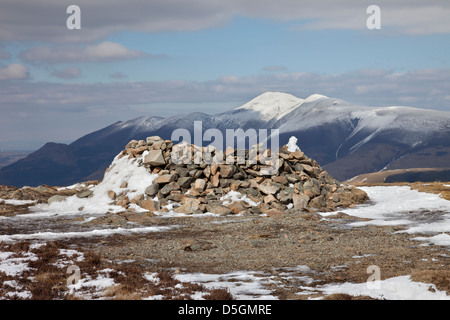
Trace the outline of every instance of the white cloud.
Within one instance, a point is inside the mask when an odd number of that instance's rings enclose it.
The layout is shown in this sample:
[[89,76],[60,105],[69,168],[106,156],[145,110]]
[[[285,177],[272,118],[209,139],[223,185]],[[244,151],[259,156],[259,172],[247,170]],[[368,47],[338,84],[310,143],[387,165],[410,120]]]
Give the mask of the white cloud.
[[75,79],[81,76],[81,69],[74,67],[69,66],[59,70],[57,70],[53,72],[52,73],[53,76],[63,79]]
[[[298,21],[300,30],[311,29],[340,29],[365,30],[367,17],[366,8],[373,3],[367,0],[318,0],[314,1],[298,0],[230,0],[226,1],[198,0],[187,1],[183,0],[131,0],[127,1],[111,0],[77,0],[77,4],[81,9],[81,30],[68,30],[65,25],[68,16],[65,10],[72,3],[68,0],[38,0],[31,2],[27,0],[3,0],[0,15],[0,40],[18,41],[25,40],[34,40],[58,43],[91,43],[104,39],[112,33],[125,30],[141,32],[190,31],[222,26],[236,16],[267,19],[279,21]],[[388,30],[388,33],[415,34],[450,34],[450,2],[446,0],[409,0],[378,0],[374,3],[381,7],[382,21],[382,30]]]
[[2,68],[0,68],[0,80],[21,80],[29,78],[29,72],[28,68],[20,64],[14,63]]
[[[202,110],[207,113],[218,113],[239,106],[265,91],[281,91],[303,98],[315,93],[320,93],[328,96],[345,100],[351,103],[369,106],[407,105],[417,107],[450,111],[450,97],[448,91],[450,84],[450,69],[425,69],[402,73],[385,70],[369,69],[339,74],[295,73],[263,73],[259,75],[242,77],[231,75],[204,82],[182,81],[156,81],[138,82],[118,81],[107,83],[49,83],[25,81],[18,85],[13,81],[2,81],[0,88],[0,137],[9,140],[31,137],[45,141],[57,136],[65,140],[75,139],[84,134],[120,120],[126,120],[143,115],[169,116],[178,113],[187,113]],[[17,116],[27,114],[26,118]]]
[[[387,70],[368,69],[339,74],[295,73],[263,73],[259,75],[241,77],[233,75],[223,76],[214,80],[200,82],[180,80],[165,81],[121,82],[87,84],[75,83],[68,84],[62,83],[24,82],[19,89],[11,90],[9,85],[4,83],[0,91],[3,105],[47,106],[47,108],[56,108],[62,112],[74,110],[78,111],[95,106],[108,106],[114,115],[114,107],[141,105],[149,105],[157,103],[180,104],[237,103],[244,102],[265,91],[282,91],[304,98],[314,93],[318,93],[370,106],[384,106],[400,104],[405,101],[415,102],[411,106],[446,110],[450,110],[450,106],[447,99],[450,85],[450,69],[425,69],[402,73],[397,73]],[[119,72],[116,76],[123,76]]]
[[30,62],[44,62],[49,63],[72,62],[107,62],[125,60],[140,58],[148,55],[140,50],[130,50],[121,44],[109,41],[105,41],[98,44],[90,45],[84,47],[74,46],[55,46],[53,47],[37,46],[30,48],[22,52],[19,56],[24,60]]

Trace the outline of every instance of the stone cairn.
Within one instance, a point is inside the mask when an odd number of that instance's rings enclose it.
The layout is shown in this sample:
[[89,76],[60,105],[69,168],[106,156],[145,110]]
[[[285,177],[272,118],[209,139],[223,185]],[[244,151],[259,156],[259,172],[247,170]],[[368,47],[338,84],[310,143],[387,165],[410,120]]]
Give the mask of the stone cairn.
[[[172,152],[176,152],[172,141],[153,136],[141,141],[131,140],[118,157],[139,158],[139,165],[144,166],[151,173],[158,175],[150,186],[146,188],[145,193],[129,200],[126,194],[117,195],[112,190],[108,193],[114,204],[127,208],[132,202],[147,210],[163,212],[169,210],[164,207],[172,201],[174,211],[187,214],[196,214],[208,212],[225,215],[232,214],[258,214],[279,215],[300,212],[334,211],[339,208],[353,206],[368,199],[364,192],[356,188],[342,185],[319,166],[315,160],[309,158],[302,151],[288,152],[288,147],[284,146],[278,150],[276,174],[268,174],[269,165],[265,161],[258,158],[262,150],[258,150],[254,163],[238,161],[239,152],[231,147],[222,152],[186,144],[192,151],[192,159],[181,164],[173,162]],[[194,160],[196,152],[207,152],[212,156],[223,157],[222,164],[201,162],[196,164]],[[220,199],[231,191],[236,191],[242,195],[241,199],[232,201]],[[268,149],[263,151],[264,156],[269,156],[272,152]],[[245,150],[246,158],[251,154],[249,150]]]

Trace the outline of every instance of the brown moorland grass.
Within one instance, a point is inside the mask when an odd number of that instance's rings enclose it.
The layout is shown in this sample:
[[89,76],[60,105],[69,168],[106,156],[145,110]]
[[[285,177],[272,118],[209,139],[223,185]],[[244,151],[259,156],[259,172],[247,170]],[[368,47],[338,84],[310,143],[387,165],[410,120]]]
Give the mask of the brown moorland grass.
[[424,270],[422,271],[416,271],[412,273],[411,278],[414,281],[434,284],[438,290],[445,291],[450,294],[450,270]]
[[[157,271],[136,263],[115,263],[101,258],[99,254],[92,250],[78,246],[75,250],[80,254],[72,255],[67,261],[67,256],[61,253],[60,249],[74,249],[73,245],[59,241],[49,242],[40,246],[31,248],[31,242],[24,241],[11,244],[0,243],[0,252],[12,252],[14,258],[23,258],[27,260],[28,267],[23,273],[13,276],[8,275],[4,272],[0,272],[0,296],[9,300],[25,299],[15,293],[14,288],[2,284],[6,281],[16,281],[22,289],[31,293],[30,300],[80,300],[84,299],[82,294],[70,293],[67,281],[70,275],[66,273],[68,265],[75,263],[80,268],[82,278],[87,277],[94,279],[98,276],[100,271],[108,269],[109,277],[113,278],[114,284],[105,290],[101,296],[109,299],[122,300],[138,300],[152,296],[159,296],[167,300],[178,300],[191,299],[193,294],[204,294],[207,299],[232,299],[233,297],[227,290],[219,289],[208,289],[199,284],[181,282],[175,279],[172,272],[166,271]],[[149,273],[155,273],[157,281],[151,281],[144,276]],[[94,288],[83,289],[91,293],[97,293]],[[83,259],[78,260],[81,254]],[[35,256],[30,256],[31,252]],[[73,259],[77,259],[76,263]]]

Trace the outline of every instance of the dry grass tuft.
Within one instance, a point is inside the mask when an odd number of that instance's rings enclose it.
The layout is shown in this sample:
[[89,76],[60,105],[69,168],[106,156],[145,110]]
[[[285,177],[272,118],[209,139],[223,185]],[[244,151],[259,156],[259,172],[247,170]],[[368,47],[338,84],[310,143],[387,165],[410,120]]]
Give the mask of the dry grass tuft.
[[324,297],[324,300],[377,300],[367,296],[353,296],[346,294],[340,293],[336,293]]
[[434,284],[438,290],[447,292],[447,295],[450,295],[450,270],[426,270],[422,271],[415,271],[411,276],[412,281],[427,283]]
[[209,293],[209,294],[203,296],[204,299],[207,300],[235,300],[234,296],[230,293],[229,289],[218,288],[216,289],[212,289]]
[[411,184],[411,189],[416,190],[420,192],[425,192],[435,194],[440,194],[441,197],[447,200],[450,200],[450,187],[446,187],[446,185],[450,185],[450,183],[434,182],[432,183],[415,183]]
[[117,284],[119,285],[114,285],[110,287],[105,290],[105,297],[110,298],[117,300],[141,300],[143,295],[137,292],[130,291],[130,288],[127,288],[125,285],[121,284]]

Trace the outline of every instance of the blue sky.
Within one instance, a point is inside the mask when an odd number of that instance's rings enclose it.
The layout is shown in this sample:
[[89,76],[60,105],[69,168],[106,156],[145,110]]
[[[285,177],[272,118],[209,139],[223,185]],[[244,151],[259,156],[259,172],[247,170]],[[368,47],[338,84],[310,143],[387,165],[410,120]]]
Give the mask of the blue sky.
[[450,111],[450,5],[449,1],[381,0],[377,3],[381,9],[381,30],[368,30],[366,26],[367,15],[366,8],[373,2],[364,0],[320,1],[282,0],[231,0],[227,1],[183,0],[131,0],[127,2],[99,0],[95,2],[84,0],[77,1],[81,9],[81,30],[67,30],[66,25],[68,1],[38,0],[31,4],[24,0],[5,0],[0,7],[0,149],[36,148],[48,141],[69,142],[119,120],[126,120],[143,115],[167,116],[197,111],[216,113],[239,106],[265,91],[282,91],[304,98],[315,92],[368,106],[407,105],[417,107]]

